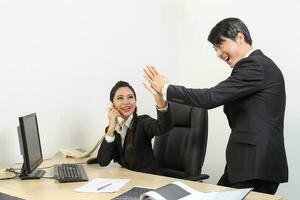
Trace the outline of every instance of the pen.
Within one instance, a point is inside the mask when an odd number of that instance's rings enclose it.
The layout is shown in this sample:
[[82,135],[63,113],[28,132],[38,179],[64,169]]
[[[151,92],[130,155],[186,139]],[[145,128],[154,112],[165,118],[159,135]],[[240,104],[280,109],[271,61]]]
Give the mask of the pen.
[[112,185],[112,183],[108,183],[108,184],[102,186],[96,189],[98,190],[98,191],[107,187],[108,186]]

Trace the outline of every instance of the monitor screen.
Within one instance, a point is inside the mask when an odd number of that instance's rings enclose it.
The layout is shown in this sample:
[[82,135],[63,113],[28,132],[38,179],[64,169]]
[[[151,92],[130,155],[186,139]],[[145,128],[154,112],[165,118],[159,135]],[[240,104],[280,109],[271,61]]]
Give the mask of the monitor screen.
[[18,130],[19,138],[21,153],[23,156],[23,166],[22,166],[20,178],[25,179],[31,179],[38,178],[42,177],[45,172],[44,170],[35,170],[43,161],[39,132],[36,113],[35,113],[30,114],[25,116],[19,117],[19,125]]

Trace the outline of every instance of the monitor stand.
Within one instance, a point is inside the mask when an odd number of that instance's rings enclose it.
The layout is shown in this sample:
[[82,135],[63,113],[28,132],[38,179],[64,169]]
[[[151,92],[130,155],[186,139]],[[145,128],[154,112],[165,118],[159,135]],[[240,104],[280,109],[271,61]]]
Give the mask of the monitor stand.
[[38,179],[40,179],[44,175],[46,171],[44,170],[36,169],[38,170],[36,170],[29,174],[23,173],[20,174],[20,178],[23,180]]

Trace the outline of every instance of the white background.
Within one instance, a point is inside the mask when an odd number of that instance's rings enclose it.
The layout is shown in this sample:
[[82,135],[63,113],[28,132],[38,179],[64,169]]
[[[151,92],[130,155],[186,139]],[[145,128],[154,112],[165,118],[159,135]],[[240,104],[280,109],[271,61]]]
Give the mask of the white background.
[[[45,158],[51,157],[62,147],[78,146],[84,148],[89,148],[104,134],[103,130],[107,123],[106,109],[110,89],[117,80],[124,80],[130,82],[137,92],[138,114],[148,113],[155,118],[155,110],[153,98],[142,86],[143,79],[142,64],[155,63],[171,82],[197,88],[211,87],[229,76],[231,69],[218,59],[207,39],[210,29],[219,21],[227,17],[239,17],[247,24],[253,39],[253,47],[260,49],[277,63],[285,76],[287,97],[285,124],[285,142],[289,165],[289,183],[281,184],[277,193],[287,199],[296,199],[300,176],[297,166],[300,166],[298,153],[299,149],[299,89],[297,81],[299,80],[300,27],[298,21],[300,17],[300,0],[276,1],[269,1],[205,0],[154,0],[150,1],[138,0],[83,1],[59,0],[46,1],[36,0],[0,0],[0,167],[6,167],[21,161],[17,133],[18,117],[33,112],[37,112],[43,152]],[[225,149],[230,131],[221,107],[209,111],[209,134],[207,152],[203,172],[209,174],[210,178],[205,182],[215,184],[222,174],[225,163]]]

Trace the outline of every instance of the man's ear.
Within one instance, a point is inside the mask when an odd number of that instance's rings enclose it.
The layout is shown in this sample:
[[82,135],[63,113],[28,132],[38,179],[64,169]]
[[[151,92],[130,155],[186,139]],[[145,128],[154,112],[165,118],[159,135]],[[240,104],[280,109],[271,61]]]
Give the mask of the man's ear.
[[245,42],[244,34],[240,32],[239,32],[236,37],[236,42],[239,44],[241,44]]

